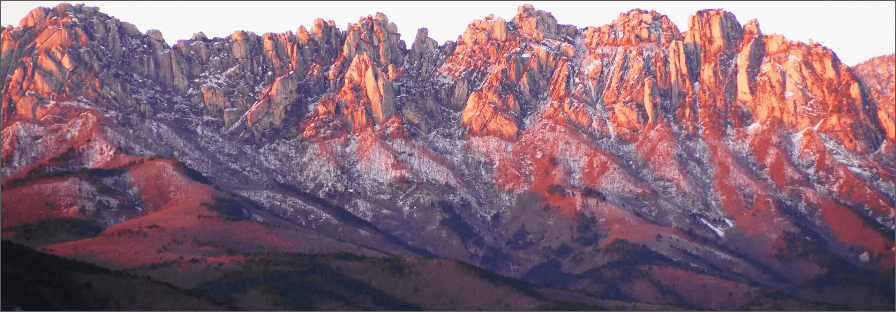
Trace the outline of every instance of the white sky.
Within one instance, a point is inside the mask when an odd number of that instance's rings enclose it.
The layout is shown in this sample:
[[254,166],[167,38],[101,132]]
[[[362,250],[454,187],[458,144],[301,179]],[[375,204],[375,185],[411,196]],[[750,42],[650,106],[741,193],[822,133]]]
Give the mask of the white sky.
[[[516,14],[518,6],[529,2],[537,9],[552,12],[560,24],[571,24],[578,27],[599,26],[610,23],[621,13],[637,8],[657,11],[670,17],[682,32],[686,30],[688,16],[701,9],[722,8],[735,14],[742,25],[754,17],[758,20],[763,33],[779,33],[792,40],[807,42],[811,38],[834,51],[846,65],[853,65],[875,56],[894,53],[896,46],[896,2],[702,2],[647,2],[522,1],[443,2],[367,1],[349,2],[203,2],[145,2],[83,1],[86,5],[99,7],[102,12],[134,24],[143,32],[150,29],[159,29],[168,43],[173,44],[182,39],[189,39],[194,32],[202,31],[209,37],[225,37],[237,30],[255,31],[255,33],[296,31],[301,24],[309,28],[315,18],[334,20],[341,30],[345,30],[348,23],[356,23],[360,17],[382,12],[397,25],[403,39],[410,46],[419,27],[428,27],[430,36],[442,43],[448,40],[457,40],[468,24],[489,14],[509,20]],[[32,9],[38,6],[53,7],[60,2],[44,1],[1,1],[0,6],[0,24],[18,26],[19,21]]]

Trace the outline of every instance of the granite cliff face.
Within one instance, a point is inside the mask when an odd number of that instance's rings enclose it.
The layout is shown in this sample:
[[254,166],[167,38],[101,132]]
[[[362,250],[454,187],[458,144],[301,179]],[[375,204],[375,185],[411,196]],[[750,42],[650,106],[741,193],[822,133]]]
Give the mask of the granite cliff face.
[[859,78],[865,83],[868,88],[866,92],[870,93],[871,100],[876,102],[878,110],[877,114],[880,124],[885,130],[887,141],[893,142],[894,134],[894,102],[896,102],[896,93],[894,89],[896,82],[894,82],[894,60],[896,60],[896,54],[890,54],[892,55],[876,57],[857,65],[853,68]]
[[[278,34],[237,31],[227,38],[208,38],[201,33],[170,46],[158,30],[143,31],[89,7],[61,4],[54,8],[36,8],[15,27],[2,29],[2,118],[3,238],[15,238],[29,224],[62,217],[89,220],[103,228],[99,236],[41,244],[47,251],[123,268],[193,257],[205,261],[210,250],[322,252],[339,251],[458,259],[504,275],[597,300],[664,304],[670,307],[725,309],[773,306],[757,292],[776,293],[792,303],[811,301],[857,309],[893,308],[892,281],[894,254],[894,55],[875,58],[854,67],[845,66],[827,47],[763,33],[756,19],[743,24],[724,10],[702,10],[691,16],[684,30],[660,13],[635,9],[600,27],[563,25],[549,13],[524,4],[511,20],[491,16],[472,22],[456,42],[437,43],[421,28],[408,47],[395,24],[379,12],[342,29],[320,18],[310,27]],[[213,248],[194,242],[210,240],[216,230],[233,238]],[[193,248],[161,249],[180,236],[194,239]],[[123,257],[108,245],[141,250]],[[120,238],[125,229],[144,231],[144,236]],[[146,230],[162,222],[175,223],[166,230]],[[713,285],[708,292],[694,285]]]

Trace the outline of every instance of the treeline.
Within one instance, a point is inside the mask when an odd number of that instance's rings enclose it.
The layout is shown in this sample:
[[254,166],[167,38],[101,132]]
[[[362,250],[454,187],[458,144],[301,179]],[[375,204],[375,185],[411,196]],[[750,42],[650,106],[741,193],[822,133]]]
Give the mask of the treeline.
[[4,309],[16,307],[26,310],[237,310],[233,306],[216,302],[214,300],[179,289],[169,284],[111,270],[94,265],[38,252],[25,246],[5,240],[2,243],[2,296],[4,300]]

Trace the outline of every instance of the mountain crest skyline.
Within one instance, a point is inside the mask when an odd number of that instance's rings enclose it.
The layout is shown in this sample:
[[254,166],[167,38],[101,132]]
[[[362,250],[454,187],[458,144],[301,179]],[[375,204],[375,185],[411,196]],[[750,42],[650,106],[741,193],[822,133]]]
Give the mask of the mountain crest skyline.
[[[524,4],[510,20],[491,15],[471,22],[456,40],[438,44],[424,27],[404,38],[385,14],[366,15],[342,29],[323,19],[284,33],[237,32],[212,39],[200,33],[169,46],[159,30],[142,31],[93,7],[65,4],[32,10],[18,27],[2,28],[2,238],[47,253],[164,280],[187,292],[248,308],[250,294],[273,306],[322,309],[420,306],[425,309],[474,309],[440,295],[460,291],[462,284],[435,285],[430,277],[453,278],[523,301],[517,307],[489,302],[476,307],[529,310],[563,304],[632,309],[892,308],[894,253],[896,178],[894,119],[894,55],[879,56],[850,68],[824,45],[787,40],[783,35],[764,33],[755,18],[741,25],[734,14],[720,9],[697,10],[683,31],[660,12],[633,9],[600,28],[560,24],[552,14]],[[357,300],[328,301],[312,293],[291,294],[280,282],[304,269],[284,264],[298,262],[317,269],[307,284]],[[250,273],[266,260],[276,260],[278,276]],[[274,282],[269,290],[233,290],[234,285]],[[371,301],[359,291],[382,294],[386,301]],[[307,296],[307,307],[287,298]]]

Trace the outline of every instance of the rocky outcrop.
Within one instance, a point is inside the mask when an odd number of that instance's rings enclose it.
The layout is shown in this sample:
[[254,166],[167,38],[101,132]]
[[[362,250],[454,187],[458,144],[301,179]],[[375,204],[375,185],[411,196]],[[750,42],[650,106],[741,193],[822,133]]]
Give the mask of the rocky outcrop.
[[[50,11],[44,8],[36,8],[21,22],[22,28],[4,29],[2,37],[3,57],[3,128],[9,126],[14,119],[42,119],[47,113],[45,106],[47,102],[82,96],[91,99],[96,99],[107,92],[99,87],[99,81],[92,71],[97,66],[90,51],[78,52],[81,48],[89,46],[87,36],[81,29],[70,27],[76,21],[72,15],[73,7],[69,5],[61,5]],[[112,85],[111,90],[120,90],[120,85]]]
[[470,95],[461,116],[461,123],[469,127],[473,133],[493,134],[506,139],[511,140],[515,138],[519,129],[518,124],[520,109],[519,104],[510,92],[505,92],[500,83],[505,80],[499,73],[487,76],[483,87]]
[[812,126],[819,126],[822,131],[834,137],[852,151],[865,152],[875,149],[883,138],[871,116],[875,116],[863,102],[858,81],[849,72],[848,67],[842,64],[831,51],[817,44],[809,45],[787,41],[778,35],[764,37],[766,50],[764,60],[760,66],[756,92],[753,100],[747,102],[754,119],[760,122],[770,118],[781,119],[787,127],[796,131]]
[[[465,103],[460,122],[469,128],[471,133],[479,135],[493,134],[508,140],[514,140],[517,136],[521,121],[527,115],[535,113],[546,94],[563,109],[577,116],[573,119],[586,123],[589,116],[584,116],[580,107],[574,108],[566,100],[568,89],[576,89],[566,84],[569,75],[567,65],[577,52],[572,42],[577,33],[575,27],[559,24],[549,12],[535,10],[530,4],[518,8],[518,13],[510,22],[490,16],[469,25],[453,53],[445,62],[440,71],[444,75],[460,80],[455,86],[453,103]],[[471,91],[471,86],[482,86]],[[552,90],[553,85],[560,87]]]
[[[158,30],[149,30],[143,35],[133,25],[112,19],[93,8],[63,4],[52,10],[38,8],[22,21],[24,27],[4,30],[4,71],[9,71],[10,77],[25,57],[36,66],[41,61],[46,70],[25,78],[26,68],[14,79],[36,81],[36,85],[27,87],[41,92],[84,97],[89,100],[105,96],[104,102],[114,106],[135,107],[150,113],[158,103],[147,92],[127,89],[126,85],[131,81],[148,80],[178,96],[188,96],[193,104],[203,104],[207,114],[222,119],[224,110],[231,109],[245,112],[257,101],[256,94],[266,89],[287,73],[293,72],[296,79],[290,81],[306,80],[307,92],[315,92],[326,84],[327,75],[324,71],[340,52],[344,36],[332,23],[321,20],[316,21],[310,33],[301,27],[297,36],[290,32],[279,34],[268,33],[260,36],[250,32],[239,31],[226,38],[210,39],[198,32],[191,40],[182,40],[170,47]],[[83,65],[83,72],[70,68],[63,71],[47,67],[51,65],[47,55],[38,60],[39,54],[51,53],[59,68],[76,56],[75,66]],[[30,50],[15,46],[20,42],[33,42],[38,53],[28,56],[19,54]],[[64,86],[67,79],[77,86],[71,92],[54,89]],[[281,120],[268,120],[254,125],[279,127]],[[282,118],[281,114],[261,114],[262,118]],[[83,88],[86,83],[96,80],[95,89]],[[67,72],[76,70],[77,79],[70,79]],[[34,100],[24,99],[26,104]],[[18,96],[11,101],[19,102]],[[38,43],[45,48],[37,48]]]
[[[407,52],[404,66],[395,71],[397,78],[393,81],[396,108],[407,121],[424,132],[429,132],[433,129],[442,125],[440,121],[444,119],[444,108],[456,111],[462,109],[468,91],[465,87],[452,81],[438,79],[438,71],[446,59],[453,51],[456,43],[449,41],[440,47],[434,39],[428,37],[428,30],[424,27],[417,31],[416,37]],[[463,94],[454,97],[454,93]]]
[[361,18],[357,24],[351,24],[351,29],[347,32],[342,52],[329,69],[330,88],[338,90],[333,96],[320,100],[311,122],[307,123],[303,132],[306,138],[315,138],[317,133],[325,132],[329,133],[342,131],[333,129],[320,129],[320,127],[330,127],[345,123],[356,132],[377,124],[382,124],[396,112],[394,82],[401,73],[406,49],[403,41],[398,40],[397,26],[389,21],[385,15],[379,14]]
[[878,119],[886,134],[886,139],[893,143],[894,139],[894,102],[896,102],[896,95],[894,77],[896,74],[896,54],[891,54],[887,56],[876,57],[861,63],[852,68],[860,79],[868,87],[867,91],[863,90],[863,92],[868,92],[872,100],[876,102]]
[[635,46],[647,43],[654,43],[662,45],[668,44],[673,40],[681,40],[682,36],[677,27],[670,21],[668,17],[654,11],[638,10],[633,10],[620,14],[614,22],[600,27],[588,26],[583,33],[586,46],[593,49],[602,46]]
[[266,129],[275,128],[280,126],[285,114],[291,105],[297,100],[298,96],[296,88],[298,82],[298,78],[294,71],[277,78],[265,92],[262,98],[257,101],[248,111],[246,115],[248,126],[255,131],[256,137],[260,135],[257,129]]
[[[335,203],[412,247],[476,262],[499,273],[520,276],[530,269],[556,259],[579,286],[593,281],[575,274],[603,266],[584,254],[601,251],[616,239],[636,242],[675,261],[689,262],[726,279],[750,281],[776,289],[791,289],[831,268],[817,258],[796,256],[789,249],[836,258],[864,269],[881,271],[893,267],[894,196],[893,55],[873,59],[852,68],[841,63],[834,52],[818,44],[791,41],[780,35],[763,33],[756,19],[742,24],[729,11],[704,9],[691,16],[684,32],[658,11],[627,11],[605,26],[580,28],[561,24],[549,13],[524,4],[510,20],[491,15],[472,22],[457,41],[440,44],[418,29],[409,48],[384,14],[365,16],[341,31],[332,21],[316,19],[310,29],[258,35],[240,30],[224,38],[208,38],[201,33],[170,46],[157,29],[144,32],[89,7],[63,4],[52,9],[36,8],[15,28],[2,28],[2,81],[3,177],[24,176],[75,148],[72,168],[105,167],[126,153],[163,154],[193,162],[203,174],[231,185],[288,185]],[[272,213],[294,221],[300,204],[256,196]],[[574,255],[560,253],[561,246],[571,246]],[[587,285],[578,291],[603,293]]]

